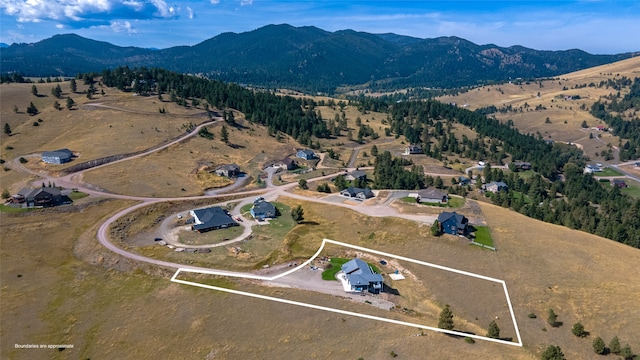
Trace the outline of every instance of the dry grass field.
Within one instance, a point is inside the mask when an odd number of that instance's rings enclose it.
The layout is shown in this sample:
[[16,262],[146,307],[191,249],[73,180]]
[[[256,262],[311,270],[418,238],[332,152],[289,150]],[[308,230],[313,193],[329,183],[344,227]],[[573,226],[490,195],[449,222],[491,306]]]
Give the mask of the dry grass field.
[[[640,251],[598,237],[533,220],[492,205],[481,205],[499,251],[495,253],[473,247],[454,237],[433,238],[428,233],[428,227],[397,219],[368,218],[350,211],[302,202],[309,223],[298,226],[284,238],[281,259],[305,258],[316,249],[323,237],[334,239],[506,280],[525,346],[520,348],[480,341],[469,345],[461,339],[426,331],[423,337],[420,330],[250,298],[170,283],[171,273],[119,258],[101,247],[95,240],[95,225],[126,203],[107,201],[88,206],[82,212],[60,213],[48,210],[17,216],[1,213],[2,281],[1,356],[11,359],[157,358],[159,353],[168,358],[307,358],[374,359],[385,358],[393,351],[405,358],[421,358],[429,348],[429,357],[436,359],[462,358],[533,359],[549,344],[560,345],[568,358],[592,358],[591,341],[598,334],[607,341],[616,335],[635,350],[640,348],[636,335],[640,329],[640,315],[634,302],[640,290],[637,280]],[[497,301],[482,301],[496,289],[472,283],[449,286],[450,276],[408,264],[401,264],[422,281],[432,303],[419,299],[420,292],[394,284],[427,322],[434,321],[438,311],[433,305],[450,304],[460,328],[479,332],[497,312],[503,336],[515,336]],[[242,290],[361,312],[360,305],[328,295],[284,288],[265,288],[239,282],[226,285]],[[75,349],[57,350],[14,349],[15,344],[73,344]],[[592,335],[584,340],[571,335],[570,326],[579,320]],[[554,309],[563,325],[552,329],[545,322],[547,308]],[[385,311],[368,307],[366,312],[381,316],[387,315]],[[400,311],[396,316],[409,320],[412,316]],[[331,248],[332,255],[343,255],[338,249]],[[526,317],[532,312],[538,315],[537,320]],[[51,235],[42,238],[43,230]]]
[[[516,110],[522,108],[521,112],[496,113],[495,117],[503,121],[513,120],[515,126],[526,134],[540,132],[545,139],[576,143],[581,145],[588,156],[596,160],[603,160],[602,156],[596,156],[595,153],[604,150],[607,143],[617,146],[620,139],[608,133],[580,128],[584,120],[590,128],[607,124],[589,114],[590,106],[601,97],[616,92],[612,88],[578,87],[592,83],[597,84],[604,80],[625,76],[632,79],[640,75],[640,56],[630,59],[559,76],[554,80],[534,81],[522,84],[510,83],[482,87],[454,96],[441,97],[437,100],[445,102],[454,102],[460,106],[464,106],[472,110],[485,106],[494,105],[498,108],[509,105]],[[566,100],[563,96],[574,96],[579,94],[580,100]],[[589,138],[590,131],[594,136],[601,135],[601,141]],[[537,110],[537,105],[546,108]],[[546,122],[547,117],[551,123]],[[586,109],[580,109],[584,105]]]

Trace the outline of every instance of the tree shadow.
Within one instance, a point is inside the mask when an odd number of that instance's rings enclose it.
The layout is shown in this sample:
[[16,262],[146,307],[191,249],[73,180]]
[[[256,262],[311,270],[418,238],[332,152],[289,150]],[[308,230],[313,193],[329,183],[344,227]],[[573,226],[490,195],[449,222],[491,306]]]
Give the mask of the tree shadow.
[[306,225],[321,225],[318,222],[314,221],[302,221],[297,224]]
[[245,146],[237,144],[230,143],[227,145],[233,149],[241,149],[245,148]]

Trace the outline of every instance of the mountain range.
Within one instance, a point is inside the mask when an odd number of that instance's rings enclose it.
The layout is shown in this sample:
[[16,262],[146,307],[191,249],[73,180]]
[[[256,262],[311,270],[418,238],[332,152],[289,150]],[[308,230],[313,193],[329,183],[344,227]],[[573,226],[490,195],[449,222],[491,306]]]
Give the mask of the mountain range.
[[410,87],[455,87],[520,78],[549,77],[628,58],[639,53],[595,55],[576,49],[561,51],[540,51],[519,46],[501,47],[493,44],[479,45],[457,37],[444,37],[423,39],[395,34],[376,34],[346,30],[331,32],[310,26],[298,27],[283,24],[266,26],[244,33],[223,33],[193,46],[178,46],[159,50],[119,46],[89,39],[73,34],[57,35],[33,44],[14,44],[0,50],[2,72],[15,72],[34,77],[74,75],[80,72],[99,72],[106,68],[121,66],[140,67],[159,67],[183,73],[200,74],[220,80],[266,87],[284,87],[307,91],[332,93],[342,87],[364,87],[389,90]]

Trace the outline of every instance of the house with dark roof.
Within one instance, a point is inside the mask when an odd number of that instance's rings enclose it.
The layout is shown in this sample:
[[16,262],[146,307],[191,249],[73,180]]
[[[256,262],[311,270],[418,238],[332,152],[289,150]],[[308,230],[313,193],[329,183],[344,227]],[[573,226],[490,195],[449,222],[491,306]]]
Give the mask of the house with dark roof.
[[47,207],[56,206],[73,202],[66,196],[62,196],[60,189],[49,187],[43,187],[34,189],[26,188],[21,189],[17,194],[12,196],[12,202],[17,203],[25,203],[27,207]]
[[530,170],[531,168],[531,163],[528,162],[516,161],[512,163],[514,165],[516,169],[523,170]]
[[465,176],[460,176],[458,180],[458,183],[461,185],[470,185],[472,180]]
[[495,193],[500,191],[503,190],[507,190],[508,186],[503,182],[499,181],[500,182],[491,182],[483,185],[482,188],[484,191],[489,192]]
[[416,144],[411,144],[405,148],[405,152],[404,153],[405,155],[416,154],[422,154],[423,152],[423,150],[421,146]]
[[51,164],[62,164],[71,161],[73,157],[73,153],[68,149],[59,149],[59,150],[43,152],[41,156],[43,162]]
[[428,187],[428,188],[420,190],[414,193],[410,193],[409,196],[416,198],[416,201],[420,203],[448,203],[448,194],[434,187]]
[[302,149],[297,151],[296,156],[305,160],[312,160],[317,158],[316,154],[311,150],[309,149]]
[[625,181],[624,179],[612,179],[611,182],[612,187],[625,188],[628,186]]
[[234,221],[227,211],[218,206],[210,207],[211,208],[199,209],[190,211],[190,215],[192,216],[194,221],[191,229],[200,232],[200,233],[240,225]]
[[455,212],[442,212],[438,217],[438,221],[440,228],[440,230],[444,233],[455,235],[467,235],[469,230],[468,229],[468,219],[464,216]]
[[368,188],[363,188],[349,187],[341,191],[340,190],[340,195],[351,198],[362,199],[367,199],[371,198],[375,196],[373,192]]
[[351,291],[356,292],[363,292],[367,291],[378,295],[383,289],[383,280],[382,275],[375,273],[369,265],[364,261],[355,257],[353,260],[347,262],[340,267],[345,276]]
[[361,170],[356,170],[349,172],[345,177],[346,180],[350,181],[357,180],[366,180],[367,176],[366,172]]
[[257,220],[261,221],[268,218],[275,218],[277,215],[277,211],[274,205],[269,202],[262,200],[256,201],[250,211],[251,215]]

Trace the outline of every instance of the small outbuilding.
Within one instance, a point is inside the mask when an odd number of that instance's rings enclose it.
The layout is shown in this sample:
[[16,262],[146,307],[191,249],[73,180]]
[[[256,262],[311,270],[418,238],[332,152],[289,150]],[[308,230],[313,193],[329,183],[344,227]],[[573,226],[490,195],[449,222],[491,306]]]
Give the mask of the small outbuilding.
[[423,152],[423,150],[421,146],[416,144],[411,144],[405,148],[405,152],[404,153],[405,155],[416,154],[422,154]]

